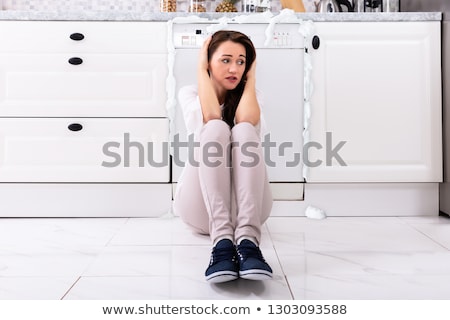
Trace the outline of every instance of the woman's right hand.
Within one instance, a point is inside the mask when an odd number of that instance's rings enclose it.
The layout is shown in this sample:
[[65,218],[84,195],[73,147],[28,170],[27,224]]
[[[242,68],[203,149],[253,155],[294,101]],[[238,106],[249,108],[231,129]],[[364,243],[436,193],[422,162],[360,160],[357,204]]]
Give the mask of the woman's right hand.
[[199,68],[202,70],[207,70],[209,69],[208,54],[208,48],[212,38],[212,36],[208,36],[204,41],[202,46],[200,50],[199,57]]

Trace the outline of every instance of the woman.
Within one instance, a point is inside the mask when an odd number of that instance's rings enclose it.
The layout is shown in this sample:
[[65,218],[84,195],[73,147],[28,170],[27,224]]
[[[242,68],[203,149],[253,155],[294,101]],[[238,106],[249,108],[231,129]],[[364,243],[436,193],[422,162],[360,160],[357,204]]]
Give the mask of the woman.
[[269,217],[272,206],[272,198],[262,152],[260,135],[261,113],[255,85],[256,52],[251,40],[244,34],[234,31],[219,31],[206,39],[200,52],[197,74],[198,86],[186,86],[180,90],[179,97],[188,133],[194,134],[195,142],[199,142],[199,147],[194,149],[194,161],[188,161],[178,184],[174,202],[174,210],[183,220],[197,232],[210,235],[213,245],[210,263],[205,273],[207,281],[216,283],[234,280],[239,277],[252,280],[264,280],[272,277],[272,270],[263,257],[259,247],[261,236],[261,226]]

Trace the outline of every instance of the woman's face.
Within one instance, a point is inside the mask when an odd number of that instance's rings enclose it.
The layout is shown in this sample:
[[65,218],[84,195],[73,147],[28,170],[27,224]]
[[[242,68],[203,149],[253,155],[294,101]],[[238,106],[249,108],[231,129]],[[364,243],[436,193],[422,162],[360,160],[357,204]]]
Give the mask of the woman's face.
[[246,52],[245,48],[242,44],[229,41],[225,41],[217,47],[217,49],[211,56],[209,64],[210,75],[213,82],[214,87],[219,95],[223,94],[228,90],[235,89],[240,82],[245,71],[246,59]]

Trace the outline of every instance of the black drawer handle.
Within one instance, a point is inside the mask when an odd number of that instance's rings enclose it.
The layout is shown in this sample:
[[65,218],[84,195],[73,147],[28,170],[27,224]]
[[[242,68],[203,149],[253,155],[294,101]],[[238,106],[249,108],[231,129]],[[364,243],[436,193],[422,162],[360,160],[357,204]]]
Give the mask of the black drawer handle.
[[77,123],[73,123],[68,126],[68,129],[75,132],[80,131],[84,128],[83,127],[81,124]]
[[70,39],[74,40],[75,41],[80,41],[84,39],[84,35],[80,33],[74,33],[70,35]]
[[314,49],[318,49],[320,46],[320,39],[316,34],[312,39],[312,46]]
[[69,59],[68,62],[73,65],[79,65],[83,63],[83,60],[81,58],[77,57],[73,57]]

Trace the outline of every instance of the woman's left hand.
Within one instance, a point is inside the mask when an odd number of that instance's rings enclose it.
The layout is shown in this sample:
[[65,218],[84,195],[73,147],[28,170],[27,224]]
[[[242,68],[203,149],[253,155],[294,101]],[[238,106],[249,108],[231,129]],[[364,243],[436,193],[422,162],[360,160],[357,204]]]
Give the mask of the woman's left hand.
[[256,76],[256,59],[255,59],[249,69],[246,75],[247,80],[254,80]]

